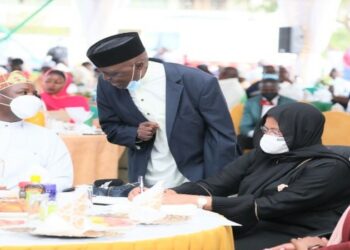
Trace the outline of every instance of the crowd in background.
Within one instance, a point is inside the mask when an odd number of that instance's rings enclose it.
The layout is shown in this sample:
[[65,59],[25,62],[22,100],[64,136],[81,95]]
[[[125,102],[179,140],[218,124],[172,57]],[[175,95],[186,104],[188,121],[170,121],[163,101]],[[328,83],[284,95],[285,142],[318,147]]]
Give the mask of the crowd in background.
[[[214,75],[218,78],[229,109],[239,103],[245,103],[247,99],[260,94],[259,83],[269,75],[278,79],[278,93],[283,96],[290,98],[297,101],[304,101],[311,102],[322,111],[334,110],[350,112],[350,108],[347,104],[349,100],[350,90],[350,80],[342,78],[342,71],[334,67],[326,76],[320,76],[319,81],[315,82],[313,86],[306,86],[297,79],[297,77],[292,77],[286,67],[279,65],[263,65],[257,62],[257,66],[249,70],[239,72],[238,67],[228,66],[228,67],[218,65],[216,71],[211,71],[207,64],[200,64],[193,66],[210,74]],[[0,73],[5,73],[17,70],[23,71],[27,77],[35,82],[37,91],[40,93],[45,92],[45,74],[51,70],[55,70],[63,72],[66,78],[66,84],[63,89],[70,95],[79,95],[87,97],[93,103],[96,90],[97,78],[99,73],[89,61],[82,62],[80,65],[70,66],[65,59],[59,59],[52,57],[51,60],[43,63],[40,69],[28,69],[25,62],[20,58],[15,58],[9,57],[7,65],[0,65]],[[153,60],[158,60],[154,57]]]
[[[205,64],[189,65],[217,77],[229,111],[239,104],[244,105],[244,114],[240,124],[234,124],[235,128],[239,130],[238,137],[239,143],[243,149],[249,149],[253,147],[252,137],[255,126],[263,115],[273,106],[294,101],[309,102],[323,112],[333,110],[337,111],[350,112],[349,98],[350,94],[350,81],[343,78],[341,70],[334,68],[325,76],[320,76],[318,81],[311,86],[306,86],[296,77],[292,76],[289,69],[281,65],[272,65],[259,62],[249,70],[239,70],[239,66],[225,66],[217,65],[216,70],[210,70],[214,67]],[[97,81],[99,74],[98,69],[94,67],[92,63],[87,60],[79,65],[71,66],[68,62],[66,49],[62,47],[54,47],[48,51],[46,60],[39,69],[29,69],[21,58],[8,57],[8,64],[0,66],[0,73],[4,73],[19,70],[24,72],[25,76],[35,83],[35,87],[46,106],[46,110],[59,110],[71,107],[81,107],[88,111],[92,110],[97,119],[96,96]],[[151,56],[150,60],[161,62],[163,59]]]

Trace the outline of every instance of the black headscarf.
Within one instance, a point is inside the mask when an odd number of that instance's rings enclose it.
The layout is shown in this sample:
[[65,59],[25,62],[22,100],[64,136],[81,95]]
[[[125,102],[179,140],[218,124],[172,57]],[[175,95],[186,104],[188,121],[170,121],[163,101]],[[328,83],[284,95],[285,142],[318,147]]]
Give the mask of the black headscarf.
[[[283,159],[298,159],[317,158],[322,157],[338,159],[346,163],[350,168],[350,162],[344,157],[330,150],[322,145],[322,141],[321,139],[324,127],[325,119],[321,112],[310,104],[296,102],[277,106],[271,109],[263,116],[256,129],[254,135],[254,141],[258,157],[265,157]],[[274,155],[263,152],[260,146],[260,140],[263,134],[259,127],[264,125],[267,117],[273,117],[278,122],[279,128],[283,135],[289,149],[289,152]]]

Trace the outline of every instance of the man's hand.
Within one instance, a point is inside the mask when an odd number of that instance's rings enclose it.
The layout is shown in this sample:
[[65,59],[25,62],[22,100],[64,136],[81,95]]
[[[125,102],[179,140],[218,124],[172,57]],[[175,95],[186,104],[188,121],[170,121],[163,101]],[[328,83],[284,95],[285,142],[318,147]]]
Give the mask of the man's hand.
[[158,123],[147,121],[139,124],[139,126],[137,130],[137,138],[143,141],[149,141],[154,135],[159,127]]

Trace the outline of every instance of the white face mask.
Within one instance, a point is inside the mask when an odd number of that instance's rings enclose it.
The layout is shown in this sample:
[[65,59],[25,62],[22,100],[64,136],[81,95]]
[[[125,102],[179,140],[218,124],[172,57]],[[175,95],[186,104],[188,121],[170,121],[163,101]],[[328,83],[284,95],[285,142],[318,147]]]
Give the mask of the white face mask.
[[13,98],[11,98],[5,95],[1,94],[0,95],[1,95],[11,100],[10,104],[0,103],[1,104],[7,106],[9,106],[11,110],[18,118],[22,119],[26,119],[32,117],[39,111],[42,106],[42,104],[41,100],[37,97],[33,95],[24,95]]
[[260,141],[260,146],[262,150],[266,153],[271,154],[279,154],[284,153],[289,151],[289,149],[284,139],[284,137],[280,137],[267,134],[264,134]]
[[134,91],[138,89],[141,83],[141,78],[142,72],[140,69],[140,73],[139,80],[133,80],[134,75],[135,71],[135,63],[133,66],[133,70],[131,79],[127,87],[128,90],[130,91]]

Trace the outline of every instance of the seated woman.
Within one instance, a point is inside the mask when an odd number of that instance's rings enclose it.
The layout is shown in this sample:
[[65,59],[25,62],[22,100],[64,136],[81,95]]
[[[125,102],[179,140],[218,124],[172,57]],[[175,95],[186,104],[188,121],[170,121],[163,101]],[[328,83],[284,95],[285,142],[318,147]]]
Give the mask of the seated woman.
[[292,239],[290,243],[284,244],[271,248],[265,250],[306,250],[311,249],[316,250],[314,249],[325,250],[350,250],[350,205],[340,219],[331,236],[329,240],[325,238],[313,237],[307,236],[309,237],[300,238],[296,239]]
[[[304,236],[327,230],[331,231],[350,202],[350,162],[346,158],[331,151],[322,145],[321,141],[325,120],[321,112],[309,104],[301,103],[292,103],[277,106],[269,110],[259,123],[261,129],[255,131],[254,136],[256,148],[228,165],[217,175],[195,183],[187,182],[164,193],[163,204],[177,204],[192,203],[209,210],[219,213],[243,226],[234,228],[236,250],[248,250],[261,249],[286,242],[291,238]],[[137,188],[129,194],[130,200],[141,191]]]
[[46,73],[44,78],[43,93],[41,93],[41,97],[45,104],[48,111],[63,109],[69,107],[83,107],[86,111],[90,111],[88,102],[86,98],[82,96],[72,96],[67,93],[67,89],[70,83],[68,83],[64,72],[57,70],[51,70]]

